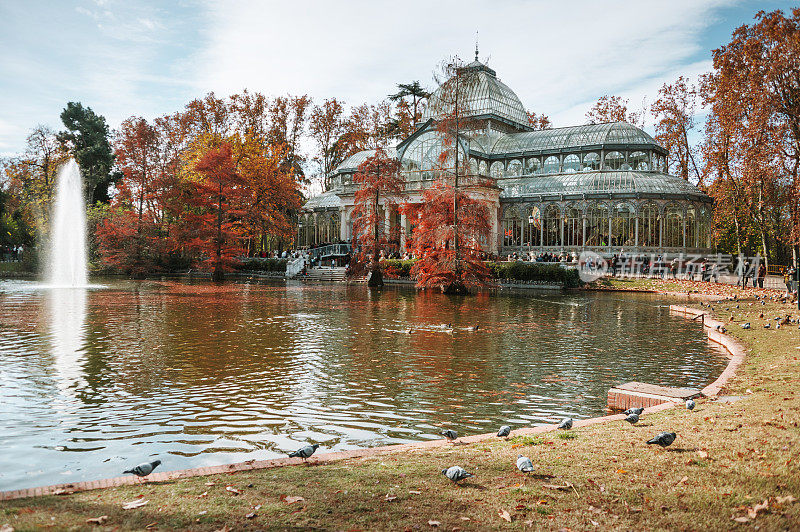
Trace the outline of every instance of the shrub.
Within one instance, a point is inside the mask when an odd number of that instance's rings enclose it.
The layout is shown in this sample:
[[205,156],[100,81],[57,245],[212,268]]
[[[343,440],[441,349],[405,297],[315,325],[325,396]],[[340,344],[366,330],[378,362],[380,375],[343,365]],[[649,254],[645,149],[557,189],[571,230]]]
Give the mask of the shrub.
[[500,280],[512,280],[546,284],[560,284],[567,288],[573,288],[581,286],[582,283],[576,269],[569,269],[563,268],[559,263],[542,263],[515,261],[516,262],[492,263],[488,263],[495,277]]
[[382,273],[389,278],[410,278],[411,269],[415,261],[411,260],[385,259],[381,263]]
[[256,272],[260,271],[275,272],[286,272],[287,259],[273,258],[261,258],[255,257],[244,259],[239,267],[240,270],[247,271],[252,271]]

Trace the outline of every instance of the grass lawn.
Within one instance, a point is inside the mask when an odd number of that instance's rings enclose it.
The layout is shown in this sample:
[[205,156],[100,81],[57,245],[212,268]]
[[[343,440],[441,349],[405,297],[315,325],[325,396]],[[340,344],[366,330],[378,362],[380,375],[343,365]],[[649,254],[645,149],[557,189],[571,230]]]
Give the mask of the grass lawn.
[[[694,412],[679,408],[644,416],[635,427],[621,421],[558,432],[413,452],[399,452],[324,464],[279,468],[12,501],[0,503],[0,531],[5,523],[16,530],[53,529],[129,530],[154,529],[231,530],[311,528],[330,530],[365,530],[608,529],[651,529],[728,530],[733,528],[771,530],[800,529],[800,473],[800,330],[797,323],[776,330],[774,316],[800,316],[795,306],[770,300],[763,306],[752,294],[769,292],[680,281],[609,282],[609,288],[649,289],[685,292],[695,290],[745,297],[742,301],[713,304],[714,316],[729,323],[729,333],[740,339],[748,349],[748,358],[723,393],[735,397],[733,401],[700,400]],[[461,465],[478,476],[457,485],[450,483],[439,471],[451,465]],[[645,445],[646,440],[663,430],[678,432],[676,443],[666,449]],[[517,454],[530,456],[537,470],[525,476],[514,468]],[[148,502],[136,509],[123,510],[123,504],[140,499]],[[107,516],[99,526],[86,520]],[[746,331],[737,324],[749,321],[753,327]]]

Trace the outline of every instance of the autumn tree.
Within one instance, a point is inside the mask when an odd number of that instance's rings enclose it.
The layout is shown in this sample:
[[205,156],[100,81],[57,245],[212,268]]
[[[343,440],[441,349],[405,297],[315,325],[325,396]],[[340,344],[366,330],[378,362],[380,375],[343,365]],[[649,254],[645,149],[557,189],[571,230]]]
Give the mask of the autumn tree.
[[379,258],[380,251],[387,241],[387,234],[384,218],[380,209],[382,199],[386,210],[393,203],[397,202],[403,190],[403,181],[400,175],[400,161],[394,158],[390,158],[384,150],[379,148],[374,155],[363,162],[354,176],[354,181],[359,187],[355,194],[355,205],[352,216],[354,241],[359,250],[351,267],[351,271],[358,272],[364,266],[368,271],[368,286],[377,287],[383,284]]
[[486,185],[478,176],[467,177],[469,172],[461,132],[466,129],[475,129],[478,125],[470,115],[467,98],[479,79],[476,71],[463,65],[457,57],[442,64],[440,74],[437,79],[440,83],[439,99],[435,127],[442,142],[435,171],[439,182],[425,192],[421,212],[422,218],[414,234],[413,247],[420,259],[411,270],[420,288],[439,287],[445,293],[463,294],[480,287],[492,285],[491,274],[481,259],[481,246],[489,241],[489,209],[477,197],[476,192]]
[[698,96],[696,87],[688,82],[685,77],[680,76],[673,84],[664,84],[659,91],[657,100],[652,104],[650,110],[655,121],[656,141],[669,151],[668,162],[669,172],[689,181],[690,174],[696,182],[701,182],[702,178],[696,159],[697,155],[697,147],[690,142],[690,134],[695,128],[695,116]]
[[630,101],[618,96],[603,95],[585,115],[590,124],[621,121],[627,122],[638,127],[642,127],[644,120],[644,112],[629,111],[628,106]]
[[717,228],[735,227],[737,248],[744,249],[747,234],[754,231],[758,239],[757,247],[766,260],[781,260],[786,256],[781,252],[790,245],[796,259],[800,232],[800,100],[800,43],[800,9],[793,9],[790,18],[780,11],[757,13],[754,24],[741,26],[735,30],[730,43],[713,51],[713,71],[703,79],[701,91],[704,102],[711,110],[707,123],[703,151],[706,175],[714,181],[710,188],[717,201],[715,216],[732,216],[717,222]]
[[193,194],[189,197],[190,212],[187,216],[190,222],[187,226],[189,232],[185,236],[188,240],[188,245],[196,250],[199,258],[197,265],[202,269],[210,269],[214,280],[222,280],[225,272],[231,270],[243,252],[240,241],[241,235],[242,200],[244,181],[236,171],[231,145],[225,141],[219,147],[208,150],[195,165],[195,170],[204,178],[194,183]]
[[529,125],[535,130],[540,130],[552,128],[552,124],[548,116],[543,114],[539,115],[534,112],[528,111],[527,113]]
[[[424,103],[431,95],[431,92],[427,90],[416,80],[409,83],[401,83],[397,84],[398,92],[389,95],[390,101],[395,102],[397,106],[395,116],[391,121],[391,125],[390,132],[396,132],[398,137],[406,137],[414,131],[417,123],[421,120]],[[407,99],[411,100],[410,104]]]
[[[319,174],[324,181],[331,173],[344,159],[341,147],[338,143],[339,139],[345,130],[345,124],[343,118],[344,107],[336,98],[327,99],[320,105],[313,106],[309,118],[309,126],[311,137],[316,145],[317,154],[314,159],[318,166]],[[323,184],[327,187],[327,181]]]

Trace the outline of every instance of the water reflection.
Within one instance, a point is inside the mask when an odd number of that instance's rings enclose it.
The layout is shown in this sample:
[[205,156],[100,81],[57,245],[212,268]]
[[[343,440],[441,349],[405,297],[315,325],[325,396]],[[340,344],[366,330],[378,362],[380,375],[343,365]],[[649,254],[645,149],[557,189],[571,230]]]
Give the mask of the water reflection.
[[85,358],[84,342],[86,333],[87,290],[82,288],[54,288],[47,290],[47,304],[46,308],[49,325],[49,335],[56,385],[63,395],[67,395],[71,391],[86,384],[83,375],[83,369]]
[[[559,416],[587,417],[603,413],[607,388],[624,380],[640,380],[672,386],[701,386],[714,379],[727,361],[706,343],[700,325],[670,315],[662,302],[650,296],[532,294],[455,298],[403,289],[371,292],[360,286],[283,284],[191,284],[175,282],[110,282],[104,290],[25,290],[23,285],[0,285],[0,377],[3,404],[0,410],[0,489],[118,475],[123,464],[158,457],[171,469],[279,456],[306,441],[319,442],[325,451],[438,438],[440,427],[453,425],[463,434],[493,431],[502,423],[515,427],[547,422]],[[465,330],[480,323],[476,333]],[[442,327],[452,322],[452,333]]]

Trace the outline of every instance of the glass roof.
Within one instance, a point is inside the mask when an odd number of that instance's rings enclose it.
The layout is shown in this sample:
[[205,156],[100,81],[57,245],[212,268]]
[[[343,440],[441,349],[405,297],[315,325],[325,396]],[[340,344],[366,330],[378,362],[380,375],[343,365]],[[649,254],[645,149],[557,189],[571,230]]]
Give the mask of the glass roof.
[[504,134],[500,139],[496,141],[487,154],[495,154],[559,150],[570,148],[578,149],[585,146],[616,144],[641,144],[658,145],[650,135],[638,128],[625,122],[611,122],[605,123],[566,127],[508,134]]
[[304,209],[311,210],[315,208],[338,207],[342,205],[342,202],[339,196],[333,191],[327,191],[317,196],[310,198],[303,207]]
[[684,179],[660,173],[627,171],[602,171],[600,172],[586,172],[539,177],[535,176],[498,180],[498,186],[502,188],[501,198],[512,198],[530,195],[558,195],[606,193],[656,195],[664,194],[706,198],[707,196],[696,187]]
[[[347,158],[341,163],[340,163],[332,173],[335,174],[347,170],[356,171],[360,165],[375,154],[377,150],[363,150],[352,155]],[[394,148],[387,148],[385,151],[389,157],[396,157],[396,152]]]
[[[474,61],[465,68],[474,72],[476,76],[475,82],[465,89],[464,101],[467,116],[477,116],[489,114],[493,114],[507,120],[528,127],[528,118],[525,109],[518,97],[509,87],[496,78],[495,72],[478,61]],[[431,95],[422,117],[422,121],[448,114],[452,108],[452,103],[443,100],[444,87],[452,82],[452,78]]]

